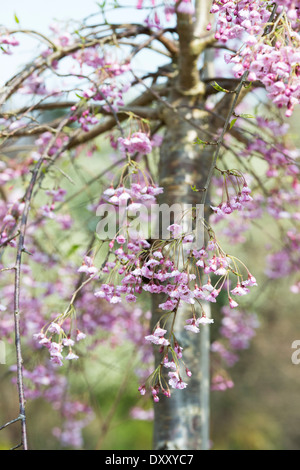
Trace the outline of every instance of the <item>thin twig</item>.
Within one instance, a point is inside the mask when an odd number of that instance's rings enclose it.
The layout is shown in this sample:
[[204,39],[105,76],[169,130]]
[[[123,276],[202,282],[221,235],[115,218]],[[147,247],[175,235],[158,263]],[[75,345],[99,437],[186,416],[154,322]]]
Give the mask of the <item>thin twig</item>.
[[249,71],[245,71],[237,88],[236,87],[235,96],[230,109],[227,115],[223,129],[220,137],[218,140],[217,145],[211,165],[209,171],[206,182],[203,189],[203,194],[201,204],[205,204],[206,199],[207,195],[207,191],[210,184],[215,167],[219,154],[223,141],[224,136],[228,128],[229,122],[232,115],[236,106],[240,93],[248,76]]
[[[25,235],[33,190],[38,176],[39,171],[43,163],[43,157],[47,155],[49,150],[54,143],[57,137],[56,133],[49,142],[43,154],[33,170],[31,180],[25,194],[24,199],[25,203],[21,219],[19,239],[18,241],[15,270],[14,295],[14,313],[15,335],[15,341],[17,365],[17,380],[19,400],[19,406],[21,425],[21,440],[24,450],[28,450],[27,431],[26,424],[25,403],[25,399],[23,377],[23,363],[21,345],[20,320],[20,299],[21,277],[21,271],[22,255],[25,249]],[[58,133],[64,127],[66,120],[63,120],[59,126]],[[57,152],[61,153],[62,149]]]
[[14,423],[22,419],[21,415],[20,417],[19,415],[18,417],[8,422],[1,426],[0,427],[0,431]]
[[2,246],[8,246],[6,245],[18,236],[20,232],[18,230],[17,233],[11,236],[4,242],[0,244],[0,248],[4,247]]

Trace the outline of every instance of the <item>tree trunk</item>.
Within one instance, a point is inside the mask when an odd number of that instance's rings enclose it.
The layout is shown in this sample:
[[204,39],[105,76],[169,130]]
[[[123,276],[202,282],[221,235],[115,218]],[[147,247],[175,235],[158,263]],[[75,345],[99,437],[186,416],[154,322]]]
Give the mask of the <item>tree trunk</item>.
[[[196,47],[197,41],[195,34],[196,29],[198,37],[205,36],[203,29],[209,23],[208,14],[211,3],[206,0],[200,0],[197,6],[198,11],[202,16],[192,26],[187,15],[178,15],[178,29],[180,49],[178,64],[178,74],[167,100],[171,106],[166,106],[164,112],[165,133],[160,152],[159,184],[165,189],[159,200],[159,204],[200,204],[203,193],[191,190],[192,185],[199,189],[205,186],[214,153],[214,147],[195,145],[195,139],[209,140],[210,130],[214,129],[211,114],[204,110],[204,87],[199,77],[198,60],[205,47]],[[192,317],[190,309],[180,307],[177,312],[174,328],[175,336],[183,350],[183,358],[186,365],[192,372],[192,376],[187,380],[188,386],[183,390],[173,390],[170,398],[162,396],[159,402],[154,405],[155,412],[153,449],[185,449],[209,449],[209,325],[202,326],[200,334],[194,334],[184,329],[185,319]],[[152,327],[160,320],[162,312],[158,305],[166,300],[163,295],[153,295]],[[209,216],[209,195],[206,196],[205,217]],[[161,361],[161,356],[156,347],[155,352],[156,367]],[[202,305],[209,317],[209,305]],[[175,113],[170,107],[177,108]]]
[[[176,314],[175,335],[180,345],[184,350],[184,362],[192,372],[188,387],[184,390],[174,390],[170,398],[163,397],[155,405],[154,449],[200,449],[207,446],[207,437],[203,436],[202,426],[207,418],[207,394],[203,393],[202,361],[206,356],[206,364],[209,345],[203,334],[192,334],[184,330],[185,320],[191,317],[191,311],[187,312],[184,308],[180,308]],[[202,150],[199,145],[194,144],[198,132],[170,110],[169,116],[166,118],[167,128],[160,155],[160,185],[164,187],[164,192],[159,201],[160,204],[166,203],[170,206],[177,203],[191,204],[195,205],[201,202],[201,192],[192,191],[191,186],[196,185],[197,188],[202,188],[205,183],[213,154],[211,146]],[[161,316],[162,312],[158,307],[159,303],[165,301],[164,297],[154,295],[153,300],[153,310],[152,321],[154,326]],[[209,125],[209,116],[204,112],[193,112],[196,121],[202,126]],[[186,98],[179,97],[176,105],[191,104]],[[156,366],[161,360],[160,355],[156,353]],[[185,117],[192,112],[190,110],[183,113]],[[201,396],[206,402],[206,406],[202,403]],[[209,306],[205,306],[209,315]],[[202,330],[206,329],[210,326],[204,326]]]

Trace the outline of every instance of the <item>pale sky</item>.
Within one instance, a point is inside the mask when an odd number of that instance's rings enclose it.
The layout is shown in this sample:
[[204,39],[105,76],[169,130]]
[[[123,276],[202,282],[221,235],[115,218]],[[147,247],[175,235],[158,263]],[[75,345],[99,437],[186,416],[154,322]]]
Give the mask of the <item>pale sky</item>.
[[[14,18],[15,13],[18,17],[22,28],[31,28],[40,30],[45,32],[53,19],[65,20],[72,19],[80,19],[88,15],[97,11],[99,7],[97,5],[96,0],[15,0],[5,1],[5,8],[1,8],[0,21],[3,24],[9,27],[15,27],[16,25]],[[128,4],[132,3],[131,0],[128,0]],[[4,2],[4,0],[0,0],[0,4]]]
[[[10,1],[0,0],[0,7],[5,1],[5,6],[0,9],[0,24],[10,29],[29,29],[36,30],[47,35],[49,34],[49,25],[57,20],[63,21],[72,20],[80,20],[100,10],[95,0],[8,0]],[[17,38],[22,45],[12,48],[13,54],[11,55],[0,54],[0,86],[12,75],[15,73],[34,56],[34,45],[37,43],[30,40],[23,35],[17,34]],[[116,9],[110,15],[109,20],[116,22],[137,22],[146,16],[145,11],[138,11],[135,7],[137,0],[119,0],[119,4],[128,5],[132,5],[133,8],[127,9]],[[19,20],[19,24],[14,20],[15,14]]]

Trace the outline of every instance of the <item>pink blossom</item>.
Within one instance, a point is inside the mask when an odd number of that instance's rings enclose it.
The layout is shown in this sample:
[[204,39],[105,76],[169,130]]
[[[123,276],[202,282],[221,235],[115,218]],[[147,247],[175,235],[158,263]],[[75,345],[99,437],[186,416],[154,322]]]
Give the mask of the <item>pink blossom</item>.
[[48,331],[52,333],[59,334],[63,331],[60,325],[54,322],[52,322],[49,327],[48,330]]
[[207,300],[214,303],[216,302],[216,299],[220,292],[220,290],[215,289],[214,288],[206,298],[206,300]]
[[242,287],[247,286],[257,286],[257,282],[254,276],[249,273],[247,280],[243,281],[242,281],[241,285]]
[[141,395],[145,395],[146,393],[146,389],[145,385],[143,385],[139,387],[138,390],[139,391]]
[[86,338],[86,334],[81,331],[77,330],[76,341],[79,341]]
[[163,363],[164,367],[169,368],[175,370],[176,370],[177,367],[174,361],[174,360],[169,361],[168,357],[166,356],[163,361]]
[[61,354],[62,348],[63,348],[62,344],[57,343],[52,341],[50,346],[49,351],[51,356],[57,356],[62,357]]
[[211,386],[211,390],[213,390],[224,391],[233,387],[234,385],[232,380],[224,378],[222,375],[217,375],[213,377]]
[[131,294],[128,294],[126,297],[126,301],[129,302],[136,302],[137,299],[135,295]]
[[78,272],[82,272],[92,276],[97,273],[98,269],[94,266],[93,261],[89,256],[85,256],[84,259],[82,266],[78,269]]
[[64,338],[62,341],[62,343],[64,346],[68,346],[70,347],[74,345],[75,344],[74,340],[72,340],[69,336],[68,338]]
[[214,271],[214,274],[222,276],[226,275],[228,272],[228,270],[224,267],[222,263],[221,263],[219,268]]
[[52,355],[50,359],[50,360],[52,364],[60,366],[60,367],[63,366],[62,357],[63,356],[56,354],[58,355]]
[[163,329],[158,327],[159,328],[156,328],[153,334],[145,337],[146,341],[148,341],[154,344],[163,346],[167,346],[170,344],[168,340],[167,340],[163,337],[167,331]]
[[109,300],[110,303],[113,304],[119,303],[123,301],[122,300],[121,297],[117,295],[113,295]]
[[166,229],[169,230],[171,232],[174,238],[178,238],[182,233],[182,227],[180,225],[176,224],[172,224]]
[[182,389],[186,388],[187,384],[188,383],[183,382],[178,373],[179,372],[170,372],[168,373],[169,379],[169,384],[172,388],[177,389]]
[[231,308],[234,308],[238,306],[238,303],[235,301],[230,297],[229,298],[229,303]]
[[160,308],[164,310],[173,310],[177,305],[178,301],[176,300],[174,300],[168,299],[166,302],[159,304],[159,308]]
[[153,408],[149,409],[150,410],[145,410],[139,407],[133,407],[130,412],[130,416],[134,419],[139,420],[149,421],[153,420],[154,415],[154,411]]
[[296,283],[294,283],[294,284],[290,286],[290,291],[295,294],[298,294],[300,291],[300,281]]
[[190,0],[182,0],[179,4],[177,8],[177,11],[180,13],[185,14],[192,15],[195,13],[195,9],[193,5]]
[[174,351],[177,356],[179,359],[182,358],[182,353],[183,349],[182,347],[177,344],[179,343],[175,343],[174,346]]
[[214,239],[210,239],[208,242],[207,247],[206,246],[207,251],[214,251],[216,248],[216,241]]
[[211,318],[206,317],[208,316],[202,315],[201,317],[196,320],[196,323],[198,327],[200,324],[204,325],[214,323],[214,320]]
[[77,355],[73,352],[71,350],[65,358],[67,360],[77,360],[79,358],[78,355]]
[[239,282],[235,288],[231,290],[231,293],[234,295],[242,296],[247,294],[249,291],[246,287],[242,287],[240,283]]
[[202,290],[205,290],[211,292],[215,289],[214,288],[211,283],[210,279],[208,279],[207,283],[202,286]]
[[152,145],[150,140],[148,136],[142,132],[135,132],[130,137],[126,138],[120,137],[118,140],[120,147],[121,151],[125,152],[126,150],[130,154],[140,153],[145,154],[149,154],[152,150]]
[[196,320],[194,318],[186,320],[187,325],[184,326],[184,329],[188,331],[190,331],[194,333],[199,333],[200,330],[196,324]]

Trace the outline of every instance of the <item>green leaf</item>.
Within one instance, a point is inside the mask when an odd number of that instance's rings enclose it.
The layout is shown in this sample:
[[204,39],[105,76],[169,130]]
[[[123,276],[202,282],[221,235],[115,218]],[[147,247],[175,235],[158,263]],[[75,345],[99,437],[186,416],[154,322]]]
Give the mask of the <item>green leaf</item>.
[[229,90],[225,89],[222,87],[216,82],[215,81],[213,85],[212,83],[213,88],[217,90],[218,91],[224,92],[227,93],[232,93]]
[[101,3],[102,2],[96,2],[96,3],[99,7],[99,8],[103,10],[106,4],[106,0],[105,0]]
[[229,128],[231,129],[234,125],[237,120],[237,118],[235,118],[231,120],[230,123]]
[[198,189],[197,190],[196,185],[192,186],[191,187],[192,191],[197,192],[202,192],[206,190],[204,188]]
[[207,144],[207,141],[204,141],[197,137],[196,142],[195,140],[194,144],[200,144],[204,145]]
[[14,18],[16,23],[19,24],[20,22],[16,14],[14,14]]
[[256,117],[250,114],[240,114],[239,117],[246,118],[254,118]]
[[80,245],[79,244],[75,244],[71,246],[67,253],[67,257],[71,256],[73,254],[79,249]]

